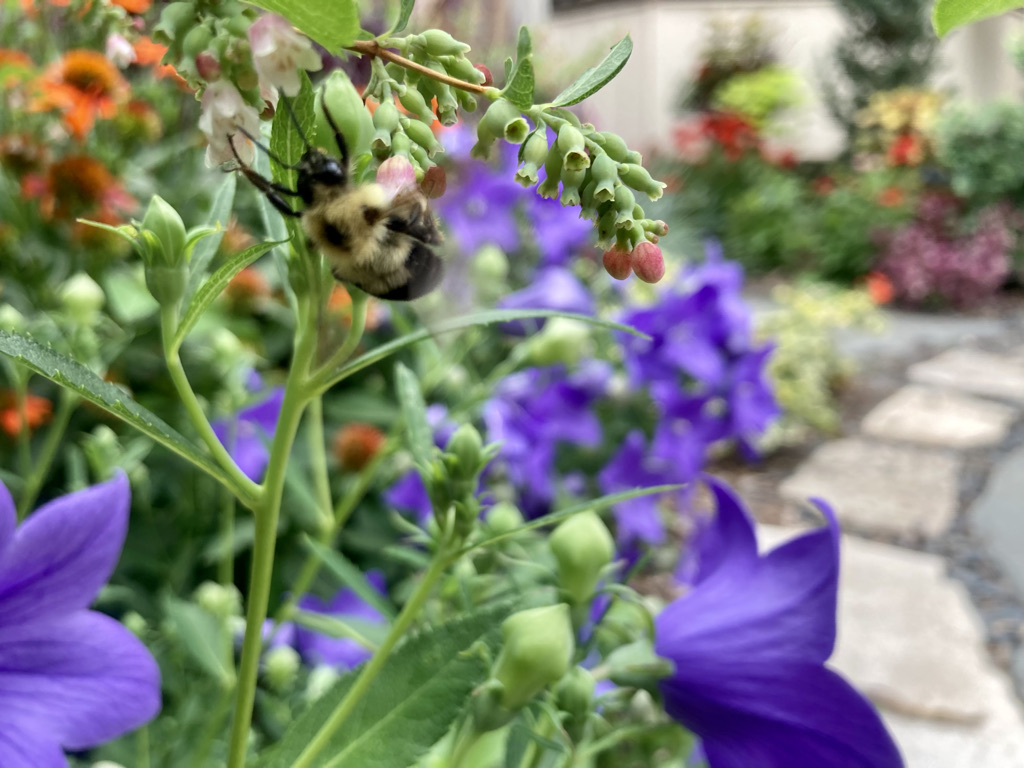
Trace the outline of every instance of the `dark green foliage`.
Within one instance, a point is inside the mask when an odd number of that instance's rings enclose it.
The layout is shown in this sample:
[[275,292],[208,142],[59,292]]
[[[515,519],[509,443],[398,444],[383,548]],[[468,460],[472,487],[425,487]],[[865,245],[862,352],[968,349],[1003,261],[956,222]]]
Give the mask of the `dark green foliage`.
[[937,40],[929,22],[930,0],[836,0],[836,6],[846,21],[849,31],[838,43],[834,52],[834,62],[840,82],[824,84],[824,96],[830,111],[852,136],[858,111],[865,107],[872,93],[908,86],[920,86],[927,80],[935,61]]

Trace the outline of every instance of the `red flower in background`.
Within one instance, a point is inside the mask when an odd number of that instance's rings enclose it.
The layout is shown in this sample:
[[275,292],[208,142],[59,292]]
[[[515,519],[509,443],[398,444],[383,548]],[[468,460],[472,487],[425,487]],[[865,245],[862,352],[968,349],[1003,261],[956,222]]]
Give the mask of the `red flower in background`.
[[81,216],[97,217],[104,221],[117,220],[117,212],[130,211],[138,202],[126,192],[117,180],[101,162],[87,155],[71,155],[51,164],[44,174],[30,174],[23,177],[21,184],[22,195],[28,199],[39,199],[41,212],[49,218],[71,219]]
[[760,141],[756,128],[739,114],[726,112],[708,112],[701,117],[701,130],[704,135],[720,145],[729,159],[736,160],[745,150],[759,147]]
[[109,119],[115,115],[119,106],[127,101],[130,91],[128,85],[115,66],[103,54],[96,51],[77,49],[67,52],[60,60],[49,67],[44,75],[37,80],[38,94],[30,106],[30,110],[41,112],[56,110],[62,112],[65,125],[70,133],[79,141],[84,140],[98,118]]
[[22,429],[22,425],[26,423],[29,432],[48,422],[52,414],[52,403],[45,398],[29,394],[20,408],[14,392],[10,390],[0,391],[0,428],[10,436],[15,437],[19,435]]
[[914,134],[906,133],[899,136],[894,140],[887,154],[887,160],[889,164],[894,166],[905,165],[909,166],[918,165],[924,160],[924,144],[920,137]]
[[888,187],[879,193],[877,200],[880,205],[884,207],[897,207],[903,204],[905,199],[903,190],[897,187]]

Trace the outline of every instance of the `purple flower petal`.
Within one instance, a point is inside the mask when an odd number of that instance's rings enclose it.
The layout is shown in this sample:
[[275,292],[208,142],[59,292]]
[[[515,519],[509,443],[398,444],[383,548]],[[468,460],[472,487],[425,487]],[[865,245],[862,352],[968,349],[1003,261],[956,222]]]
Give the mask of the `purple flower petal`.
[[5,627],[0,634],[0,733],[9,732],[14,724],[23,737],[23,744],[0,742],[0,766],[17,765],[18,748],[47,749],[51,744],[78,751],[102,743],[140,726],[152,719],[160,709],[160,682],[158,666],[141,642],[118,622],[102,614],[83,610],[53,619]]
[[67,768],[67,761],[62,749],[53,741],[39,741],[36,734],[29,731],[20,718],[13,717],[10,719],[0,718],[0,759],[4,768]]
[[4,485],[0,482],[0,561],[1,563],[5,551],[13,540],[17,519],[16,507],[10,493]]
[[0,636],[19,623],[45,620],[67,612],[86,608],[109,578],[119,558],[127,528],[131,488],[125,475],[120,473],[110,481],[69,494],[49,502],[35,512],[18,528],[0,559]]
[[[323,635],[301,626],[296,626],[296,647],[302,656],[312,663],[347,669],[356,667],[372,655],[371,651],[352,638],[335,638]],[[324,601],[314,595],[306,595],[299,601],[299,607],[303,610],[319,613],[345,620],[355,619],[363,622],[385,624],[385,619],[377,609],[367,603],[349,588],[343,588],[329,601]],[[371,570],[366,575],[372,587],[381,594],[385,595],[385,584],[383,574]]]
[[269,456],[269,443],[275,431],[284,396],[284,389],[279,387],[272,390],[265,399],[238,412],[233,418],[217,420],[212,425],[215,433],[245,475],[255,482],[259,482],[263,476]]

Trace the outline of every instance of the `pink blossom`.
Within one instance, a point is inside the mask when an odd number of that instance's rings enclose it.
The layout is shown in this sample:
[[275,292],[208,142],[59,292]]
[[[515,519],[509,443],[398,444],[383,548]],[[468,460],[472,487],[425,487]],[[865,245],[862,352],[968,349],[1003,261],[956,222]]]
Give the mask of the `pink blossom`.
[[131,43],[120,34],[115,33],[108,36],[105,45],[105,55],[114,65],[121,69],[125,69],[131,64],[136,61],[137,56]]
[[255,108],[247,104],[238,90],[226,80],[221,80],[207,86],[201,101],[202,113],[199,119],[199,127],[207,137],[209,144],[206,154],[206,164],[210,167],[215,167],[234,158],[229,141],[233,143],[243,163],[250,164],[254,161],[255,150],[251,141],[238,131],[242,129],[253,135],[259,134],[259,116]]
[[248,33],[255,69],[261,81],[270,86],[278,88],[287,96],[296,96],[300,89],[299,70],[316,71],[322,68],[322,61],[309,40],[294,30],[287,20],[277,14],[266,14],[250,25]]

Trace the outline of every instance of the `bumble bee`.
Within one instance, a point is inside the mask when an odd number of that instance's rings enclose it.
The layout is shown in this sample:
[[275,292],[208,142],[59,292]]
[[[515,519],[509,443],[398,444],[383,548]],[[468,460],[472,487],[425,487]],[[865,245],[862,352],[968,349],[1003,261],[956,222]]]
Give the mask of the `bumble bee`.
[[[307,149],[296,166],[285,165],[244,130],[238,128],[274,161],[299,172],[295,190],[268,180],[240,160],[229,136],[229,142],[240,170],[282,214],[299,219],[308,238],[328,259],[336,279],[349,283],[378,298],[406,302],[420,297],[435,289],[443,276],[443,262],[431,247],[441,243],[441,236],[426,198],[416,186],[404,187],[391,200],[385,188],[376,183],[352,184],[349,175],[347,143],[325,106],[325,115],[333,132],[339,152],[337,159],[311,145],[299,129]],[[304,209],[296,210],[285,200],[286,196],[300,199]]]

